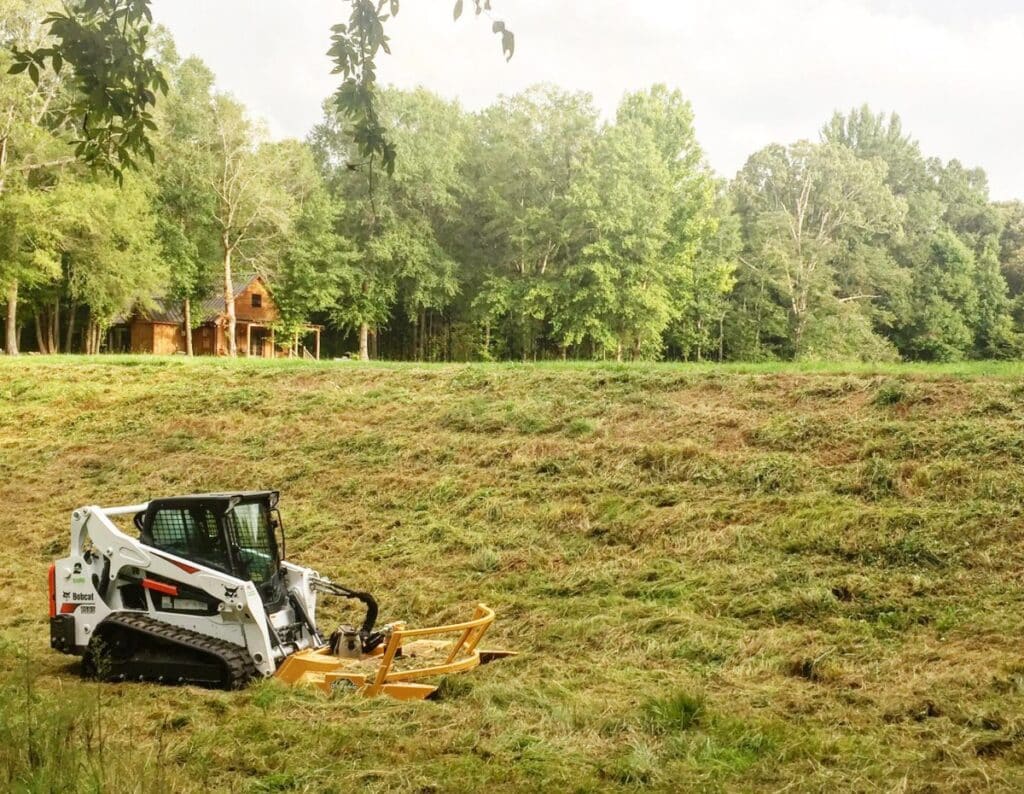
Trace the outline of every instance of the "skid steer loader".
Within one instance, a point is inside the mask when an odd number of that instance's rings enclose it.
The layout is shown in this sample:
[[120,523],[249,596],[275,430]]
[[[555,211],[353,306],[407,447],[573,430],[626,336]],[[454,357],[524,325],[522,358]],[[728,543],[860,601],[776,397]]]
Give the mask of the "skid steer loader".
[[[478,643],[495,618],[492,610],[480,603],[470,621],[431,628],[409,629],[401,622],[376,627],[378,605],[369,593],[349,589],[285,559],[284,531],[275,490],[159,498],[143,504],[113,508],[83,507],[72,512],[70,554],[49,567],[50,646],[59,652],[81,655],[83,673],[105,680],[136,680],[236,689],[255,678],[275,676],[288,684],[309,684],[329,692],[341,687],[367,695],[385,694],[401,699],[422,699],[433,695],[438,687],[422,680],[467,671],[510,652],[481,650]],[[343,626],[326,636],[316,623],[317,599],[324,594],[362,601],[366,612],[361,627]],[[139,538],[131,536],[114,523],[131,518]]]

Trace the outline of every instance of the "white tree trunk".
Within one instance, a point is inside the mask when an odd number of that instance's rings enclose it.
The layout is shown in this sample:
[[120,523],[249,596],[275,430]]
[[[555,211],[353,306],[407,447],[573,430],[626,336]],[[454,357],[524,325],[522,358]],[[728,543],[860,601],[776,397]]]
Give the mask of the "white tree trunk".
[[231,357],[237,357],[236,324],[236,317],[234,301],[231,256],[231,248],[226,235],[223,239],[224,261],[224,296],[227,319],[228,352]]
[[18,296],[18,284],[15,280],[9,288],[7,294],[6,337],[5,352],[9,355],[18,355],[17,332],[17,319],[16,319]]
[[359,357],[361,361],[369,361],[369,346],[368,342],[369,334],[369,325],[365,322],[360,325],[360,344]]
[[193,338],[191,322],[191,302],[189,298],[185,298],[183,306],[184,324],[184,331],[186,351],[187,356],[192,357],[194,353],[193,348]]

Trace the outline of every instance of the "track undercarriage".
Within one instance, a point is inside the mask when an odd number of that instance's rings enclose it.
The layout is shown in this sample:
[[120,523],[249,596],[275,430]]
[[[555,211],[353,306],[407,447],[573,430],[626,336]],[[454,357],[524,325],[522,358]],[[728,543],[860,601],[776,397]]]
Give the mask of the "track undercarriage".
[[245,649],[237,645],[168,624],[141,613],[122,612],[108,616],[97,628],[83,656],[83,669],[86,674],[107,681],[145,681],[169,684],[187,684],[220,689],[241,689],[258,673]]

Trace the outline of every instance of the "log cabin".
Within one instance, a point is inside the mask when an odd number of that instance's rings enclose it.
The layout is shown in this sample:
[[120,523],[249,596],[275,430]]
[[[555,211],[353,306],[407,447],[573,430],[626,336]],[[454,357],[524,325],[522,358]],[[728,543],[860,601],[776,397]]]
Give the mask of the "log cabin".
[[[294,337],[276,341],[274,328],[281,316],[263,277],[256,275],[234,282],[233,289],[236,323],[236,345],[239,356],[270,358],[296,355],[319,359],[321,326],[305,324],[298,338],[313,337],[313,349],[309,350]],[[184,312],[183,304],[155,297],[149,309],[138,308],[129,316],[122,318],[108,330],[107,347],[108,351],[169,355],[186,352]],[[195,355],[228,355],[228,321],[224,295],[216,295],[192,306],[193,350]]]

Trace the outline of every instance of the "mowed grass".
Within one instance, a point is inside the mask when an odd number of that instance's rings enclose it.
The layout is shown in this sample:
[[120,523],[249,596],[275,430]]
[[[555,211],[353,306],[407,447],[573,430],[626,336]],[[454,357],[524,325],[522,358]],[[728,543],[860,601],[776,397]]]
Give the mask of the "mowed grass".
[[[1024,520],[1024,371],[1019,364],[918,367],[375,365],[340,363],[24,358],[0,361],[0,473],[4,543],[0,547],[0,789],[74,791],[598,790],[647,786],[663,790],[1020,790],[1024,784]],[[426,623],[460,618],[480,599],[500,613],[487,645],[517,649],[520,656],[444,682],[442,701],[412,704],[291,690],[266,681],[239,693],[80,682],[72,659],[48,651],[45,569],[67,546],[69,512],[78,505],[134,503],[158,495],[250,488],[280,488],[290,558],[378,595],[384,618]],[[327,621],[353,617],[334,603]]]

